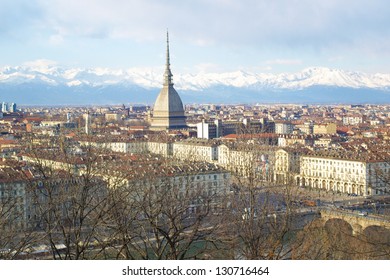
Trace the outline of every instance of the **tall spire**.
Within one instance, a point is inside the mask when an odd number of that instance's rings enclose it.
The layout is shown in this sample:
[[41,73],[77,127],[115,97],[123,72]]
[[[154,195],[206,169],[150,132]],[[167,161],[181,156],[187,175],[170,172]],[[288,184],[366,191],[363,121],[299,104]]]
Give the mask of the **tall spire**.
[[166,67],[164,75],[164,86],[173,85],[172,78],[173,75],[172,74],[170,68],[170,64],[169,47],[169,38],[168,29],[167,32],[167,41],[166,58]]
[[153,115],[151,118],[151,129],[156,130],[177,129],[186,128],[186,119],[184,111],[183,104],[179,95],[176,91],[173,86],[172,78],[172,74],[170,68],[169,41],[169,35],[167,29],[167,34],[166,41],[167,45],[166,50],[166,62],[164,76],[164,84],[155,102],[153,110]]

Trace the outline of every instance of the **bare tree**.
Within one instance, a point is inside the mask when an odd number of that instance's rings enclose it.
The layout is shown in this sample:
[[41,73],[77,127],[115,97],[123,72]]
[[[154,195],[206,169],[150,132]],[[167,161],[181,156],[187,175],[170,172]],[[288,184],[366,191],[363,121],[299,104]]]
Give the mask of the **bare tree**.
[[27,159],[35,166],[35,178],[29,181],[27,194],[29,198],[28,202],[30,215],[33,217],[29,227],[42,234],[41,245],[45,245],[51,250],[53,259],[85,259],[95,258],[95,250],[91,250],[99,242],[100,236],[104,231],[104,218],[107,212],[107,188],[106,183],[97,177],[93,165],[99,160],[98,153],[89,147],[85,149],[82,154],[72,154],[73,144],[62,138],[54,138],[39,147],[34,147],[34,143],[30,142]]
[[301,230],[297,235],[292,246],[292,259],[318,259],[322,260],[349,259],[390,259],[389,242],[390,230],[380,227],[372,226],[359,233],[354,233],[350,224],[340,219],[331,219],[325,223],[319,218],[318,218]]
[[155,178],[152,173],[145,176],[134,177],[124,186],[115,190],[113,213],[112,226],[115,231],[114,237],[118,240],[117,253],[117,258],[138,259],[185,259],[204,258],[204,253],[209,250],[212,243],[212,234],[215,230],[212,220],[217,218],[222,206],[221,200],[226,191],[214,186],[209,188],[200,185],[193,179],[203,173],[186,173],[190,170],[182,170],[181,174],[175,174],[175,168],[171,166],[159,166],[171,175],[171,177],[154,169],[159,174]]
[[276,184],[272,181],[273,176],[272,171],[274,160],[274,147],[263,145],[262,140],[255,138],[243,138],[233,144],[228,153],[228,169],[232,171],[234,187],[231,197],[231,209],[227,214],[226,220],[230,230],[226,230],[224,235],[234,251],[234,258],[255,259],[283,259],[291,257],[291,249],[289,240],[293,235],[300,218],[297,212],[297,201],[300,201],[301,194],[298,187],[292,182]]

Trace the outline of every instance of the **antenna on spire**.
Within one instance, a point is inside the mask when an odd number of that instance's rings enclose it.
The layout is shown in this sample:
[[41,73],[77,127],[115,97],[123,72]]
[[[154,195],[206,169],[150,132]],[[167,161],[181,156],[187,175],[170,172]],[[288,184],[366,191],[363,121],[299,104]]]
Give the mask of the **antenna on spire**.
[[169,49],[169,33],[167,28],[167,43],[166,58],[166,66],[168,67],[170,66],[170,62]]
[[166,58],[166,67],[164,77],[164,85],[173,85],[172,80],[172,74],[170,68],[170,63],[169,46],[169,37],[168,28],[167,30],[167,41]]

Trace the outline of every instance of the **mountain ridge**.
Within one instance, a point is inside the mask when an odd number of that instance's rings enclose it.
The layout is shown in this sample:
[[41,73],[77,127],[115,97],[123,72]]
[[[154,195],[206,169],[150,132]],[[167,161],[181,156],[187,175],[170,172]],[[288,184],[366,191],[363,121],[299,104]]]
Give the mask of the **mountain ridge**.
[[[215,85],[222,85],[238,87],[268,87],[290,89],[300,89],[316,85],[339,86],[355,88],[390,88],[390,74],[371,74],[355,71],[348,71],[323,67],[310,67],[296,73],[283,73],[279,74],[263,73],[257,73],[239,70],[234,72],[214,73],[180,74],[174,75],[176,86],[179,90],[200,90]],[[126,69],[92,68],[64,68],[54,65],[39,66],[29,65],[24,66],[6,67],[0,68],[0,83],[19,83],[37,81],[54,85],[65,84],[69,86],[77,86],[83,84],[94,86],[98,86],[106,84],[111,84],[130,83],[147,88],[157,88],[162,85],[163,69],[161,69],[161,73],[151,70],[139,69],[134,68]]]
[[[280,96],[280,102],[291,100],[306,102],[312,100],[327,102],[334,100],[344,100],[339,95],[345,95],[344,101],[357,102],[390,102],[390,74],[373,74],[320,67],[310,67],[296,73],[283,73],[279,74],[263,73],[257,73],[239,70],[234,72],[216,73],[180,74],[174,75],[175,87],[185,102],[204,101],[208,102],[223,103],[229,99],[236,102],[250,102],[263,99],[271,100],[268,95]],[[156,70],[148,69],[71,68],[65,68],[49,63],[38,63],[12,67],[7,66],[0,69],[0,99],[5,100],[13,100],[11,94],[21,103],[31,102],[39,99],[41,103],[45,101],[54,104],[63,103],[67,100],[84,104],[94,102],[100,103],[135,102],[148,102],[153,103],[162,85],[163,75],[163,69]],[[367,92],[376,92],[372,97]]]

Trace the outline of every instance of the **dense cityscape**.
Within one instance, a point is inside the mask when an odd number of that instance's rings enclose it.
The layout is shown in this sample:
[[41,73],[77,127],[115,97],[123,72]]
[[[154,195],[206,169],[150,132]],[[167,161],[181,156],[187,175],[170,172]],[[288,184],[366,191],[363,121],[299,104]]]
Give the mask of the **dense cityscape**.
[[387,1],[255,0],[181,1],[139,0],[54,0],[0,0],[0,258],[3,278],[40,279],[160,279],[242,279],[269,278],[276,279],[329,278],[374,279],[390,274],[390,267],[383,262],[390,260],[390,63],[390,6]]
[[0,192],[0,259],[388,259],[390,255],[390,221],[389,217],[390,191],[390,104],[341,104],[337,105],[283,104],[184,104],[174,88],[170,64],[168,36],[163,85],[154,105],[124,104],[116,106],[51,107],[18,106],[13,100],[3,101],[0,115],[1,147]]

